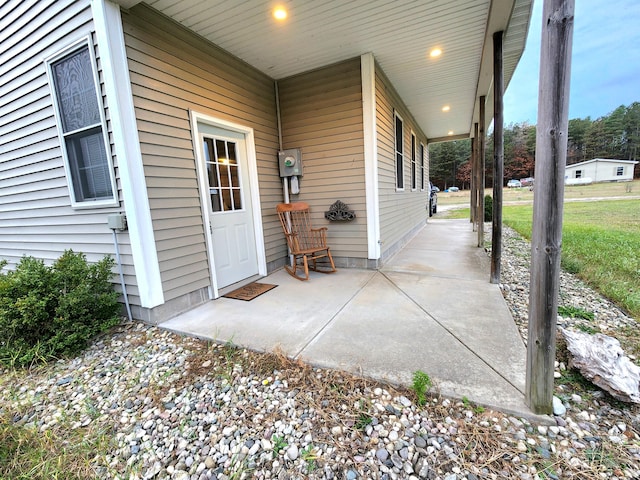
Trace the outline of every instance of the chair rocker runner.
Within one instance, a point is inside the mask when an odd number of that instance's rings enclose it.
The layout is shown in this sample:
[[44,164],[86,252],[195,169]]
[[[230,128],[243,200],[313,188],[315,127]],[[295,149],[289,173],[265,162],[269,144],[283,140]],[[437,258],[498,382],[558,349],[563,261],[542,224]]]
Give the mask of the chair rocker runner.
[[[277,204],[277,211],[287,242],[290,252],[293,257],[293,266],[284,265],[289,274],[298,279],[304,281],[309,279],[309,269],[322,273],[334,273],[336,269],[329,248],[326,243],[326,227],[312,228],[310,216],[309,205],[303,201],[286,204]],[[300,265],[304,270],[304,277],[297,274],[297,270]],[[326,259],[320,269],[316,261],[320,259]],[[312,264],[308,265],[310,259]],[[327,260],[330,265],[326,264]]]

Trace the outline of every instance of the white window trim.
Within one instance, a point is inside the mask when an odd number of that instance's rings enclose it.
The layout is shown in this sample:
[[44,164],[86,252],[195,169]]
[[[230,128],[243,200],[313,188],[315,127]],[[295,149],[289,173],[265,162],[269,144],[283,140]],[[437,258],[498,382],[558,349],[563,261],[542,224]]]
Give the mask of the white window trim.
[[[85,36],[45,59],[45,65],[48,77],[60,143],[64,164],[67,182],[70,194],[71,207],[75,209],[83,209],[119,206],[117,186],[113,161],[108,135],[103,98],[100,94],[100,85],[94,48],[91,36]],[[69,162],[69,157],[66,145],[66,138],[63,127],[52,68],[53,63],[85,47],[88,49],[90,57],[95,90],[100,116],[100,123],[106,155],[113,198],[101,200],[92,200],[80,202],[76,201],[76,195],[72,175],[73,170]],[[67,135],[74,133],[69,131]]]
[[411,191],[418,191],[418,176],[417,153],[418,141],[415,132],[411,129],[410,136],[411,143],[411,147],[410,174],[410,180],[411,184],[410,187]]
[[[401,192],[405,190],[404,172],[405,168],[404,137],[404,121],[402,117],[394,110],[393,124],[394,126],[394,167],[395,185],[395,189],[397,192]],[[402,136],[401,140],[402,152],[401,156],[402,160],[401,178],[402,184],[401,188],[398,186],[399,182],[398,173],[398,155],[397,134],[396,130],[397,124],[397,118],[402,122]]]

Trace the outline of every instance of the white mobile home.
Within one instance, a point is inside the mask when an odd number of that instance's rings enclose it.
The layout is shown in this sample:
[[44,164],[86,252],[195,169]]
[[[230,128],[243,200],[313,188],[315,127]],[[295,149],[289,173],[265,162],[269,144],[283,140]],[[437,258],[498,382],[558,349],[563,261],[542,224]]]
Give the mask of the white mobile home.
[[588,181],[589,178],[591,182],[612,182],[629,181],[633,180],[635,165],[639,162],[629,160],[607,159],[596,158],[594,159],[566,166],[565,173],[565,180],[571,183],[578,183]]

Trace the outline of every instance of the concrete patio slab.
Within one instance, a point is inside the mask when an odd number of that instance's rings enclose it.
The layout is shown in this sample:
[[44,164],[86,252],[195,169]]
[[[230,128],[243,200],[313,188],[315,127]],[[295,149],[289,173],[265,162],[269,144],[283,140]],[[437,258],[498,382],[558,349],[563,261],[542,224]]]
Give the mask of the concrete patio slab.
[[489,261],[483,249],[474,247],[477,243],[476,238],[471,231],[471,226],[468,222],[457,220],[431,220],[426,228],[422,230],[401,250],[383,266],[382,271],[412,272],[441,277],[472,279],[488,281],[489,273]]
[[452,335],[393,283],[381,274],[377,274],[336,316],[319,335],[297,357],[320,366],[340,369],[396,384],[411,384],[413,372],[420,370],[426,372],[434,381],[441,394],[457,398],[466,397],[475,403],[496,408],[507,402],[514,403],[523,395],[512,385],[484,362],[470,349]]
[[420,370],[430,375],[443,395],[459,398],[465,397],[475,403],[540,421],[545,419],[533,415],[524,403],[524,388],[526,349],[498,287],[489,283],[489,261],[483,250],[476,247],[477,237],[467,220],[432,220],[379,271],[342,268],[330,275],[312,273],[309,282],[300,282],[281,270],[261,280],[279,286],[249,302],[224,298],[212,301],[161,324],[161,328],[222,342],[228,342],[259,351],[279,349],[292,358],[300,358],[314,365],[341,369],[367,377],[397,384],[410,384],[414,372]]
[[340,271],[330,275],[311,272],[312,278],[304,283],[294,279],[283,270],[278,271],[259,281],[277,285],[276,288],[250,301],[236,300],[222,297],[214,301],[208,302],[161,324],[162,328],[206,339],[223,342],[229,342],[260,351],[272,351],[279,348],[291,356],[295,356],[319,333],[329,320],[335,316],[374,275],[375,271],[351,269]]
[[[523,394],[525,389],[526,347],[521,337],[501,294],[499,287],[484,281],[478,281],[456,278],[417,276],[413,274],[385,272],[386,277],[413,300],[443,328],[490,367],[499,373]],[[506,337],[515,341],[505,341]]]

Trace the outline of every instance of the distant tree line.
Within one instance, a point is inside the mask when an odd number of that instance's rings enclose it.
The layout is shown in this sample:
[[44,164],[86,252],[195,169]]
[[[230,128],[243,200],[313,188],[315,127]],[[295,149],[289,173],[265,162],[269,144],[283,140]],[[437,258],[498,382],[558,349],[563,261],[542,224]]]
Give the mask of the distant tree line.
[[[592,121],[590,117],[569,120],[567,160],[568,165],[595,158],[605,158],[637,160],[640,155],[640,102],[635,102],[627,106],[620,106],[607,115]],[[471,139],[429,144],[430,176],[431,181],[440,188],[455,186],[465,189],[470,187],[471,165]],[[536,126],[525,123],[511,124],[504,129],[504,185],[508,179],[519,179],[534,176],[535,160]],[[485,162],[486,168],[486,186],[491,187],[493,183],[493,133],[487,137]],[[640,178],[640,169],[636,165],[635,176]]]

